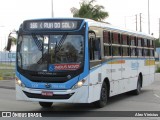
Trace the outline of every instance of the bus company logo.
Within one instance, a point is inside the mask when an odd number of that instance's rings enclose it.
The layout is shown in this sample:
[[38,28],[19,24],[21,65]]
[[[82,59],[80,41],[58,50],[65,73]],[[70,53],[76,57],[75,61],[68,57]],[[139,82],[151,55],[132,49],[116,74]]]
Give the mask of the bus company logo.
[[134,70],[138,70],[139,66],[139,63],[137,62],[132,62],[131,65],[131,69]]
[[71,75],[68,75],[67,78],[70,79],[71,79]]
[[62,70],[76,70],[80,68],[80,64],[78,62],[77,64],[75,63],[76,64],[71,63],[69,64],[59,64],[49,65],[49,71],[52,72],[55,70],[59,71]]
[[51,88],[51,84],[47,83],[45,85],[46,88]]
[[55,67],[56,70],[76,70],[80,68],[80,64],[56,64]]

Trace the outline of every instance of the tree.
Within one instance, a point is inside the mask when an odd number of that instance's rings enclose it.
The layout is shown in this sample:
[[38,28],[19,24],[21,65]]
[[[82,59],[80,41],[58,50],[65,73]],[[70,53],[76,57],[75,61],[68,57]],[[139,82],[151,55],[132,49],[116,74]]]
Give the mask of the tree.
[[71,8],[71,11],[73,15],[73,17],[77,17],[86,18],[92,19],[97,21],[101,21],[107,17],[109,16],[108,12],[105,12],[104,10],[104,6],[100,5],[93,5],[95,1],[96,0],[92,0],[88,2],[85,1],[85,0],[81,3],[80,4],[80,9],[78,9],[74,7]]
[[156,48],[160,47],[160,44],[159,39],[156,39],[155,42],[155,46]]

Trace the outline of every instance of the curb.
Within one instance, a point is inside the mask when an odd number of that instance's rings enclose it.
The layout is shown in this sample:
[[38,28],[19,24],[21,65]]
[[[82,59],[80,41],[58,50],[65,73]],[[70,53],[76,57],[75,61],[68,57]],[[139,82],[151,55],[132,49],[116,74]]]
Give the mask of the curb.
[[4,77],[0,77],[0,81],[5,80],[15,80],[15,78],[4,79],[6,78]]
[[0,86],[0,88],[6,89],[10,89],[15,90],[15,87],[4,86]]

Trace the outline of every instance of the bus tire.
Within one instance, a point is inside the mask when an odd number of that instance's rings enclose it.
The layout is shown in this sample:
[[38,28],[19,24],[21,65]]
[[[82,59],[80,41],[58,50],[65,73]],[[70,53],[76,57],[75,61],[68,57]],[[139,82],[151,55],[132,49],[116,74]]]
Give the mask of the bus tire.
[[44,108],[50,108],[51,107],[53,103],[51,102],[39,102],[40,106]]
[[105,106],[106,106],[106,105],[108,101],[108,91],[107,86],[105,82],[103,82],[101,90],[100,98],[101,99],[95,102],[94,103],[95,106],[99,108],[101,108]]
[[137,84],[137,88],[131,92],[135,95],[139,95],[141,92],[142,84],[142,80],[140,76],[138,78]]

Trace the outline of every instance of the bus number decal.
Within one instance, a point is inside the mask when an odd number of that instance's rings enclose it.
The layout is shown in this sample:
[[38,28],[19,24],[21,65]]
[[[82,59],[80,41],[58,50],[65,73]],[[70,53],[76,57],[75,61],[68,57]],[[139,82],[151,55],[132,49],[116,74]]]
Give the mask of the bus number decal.
[[34,29],[38,28],[38,24],[36,22],[32,22],[31,24],[30,22],[30,28],[33,29]]

